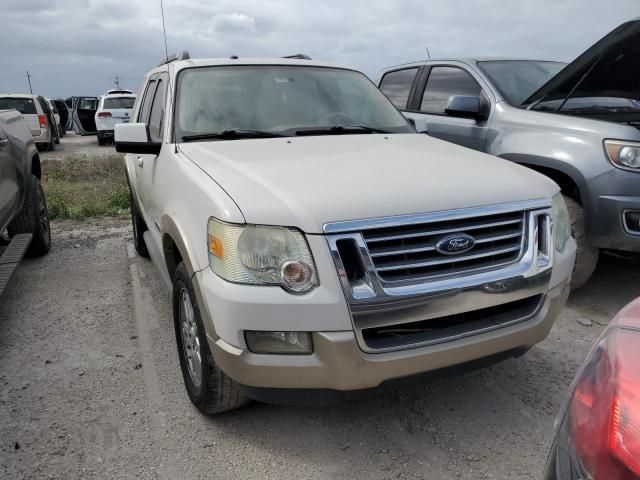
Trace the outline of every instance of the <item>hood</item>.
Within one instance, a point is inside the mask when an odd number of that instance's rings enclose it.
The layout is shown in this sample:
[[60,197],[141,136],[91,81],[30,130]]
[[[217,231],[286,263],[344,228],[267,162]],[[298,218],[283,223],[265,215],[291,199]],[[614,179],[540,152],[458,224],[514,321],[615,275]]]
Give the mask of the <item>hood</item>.
[[621,25],[596,43],[552,78],[528,98],[522,105],[530,105],[542,101],[549,101],[565,99],[570,94],[572,98],[589,97],[612,97],[626,99],[630,102],[640,102],[640,17]]
[[386,135],[360,134],[348,135],[183,143],[179,149],[217,182],[238,205],[247,223],[294,226],[308,233],[322,233],[323,225],[330,222],[439,211],[551,197],[559,188],[544,176],[513,163],[420,134],[404,134]]

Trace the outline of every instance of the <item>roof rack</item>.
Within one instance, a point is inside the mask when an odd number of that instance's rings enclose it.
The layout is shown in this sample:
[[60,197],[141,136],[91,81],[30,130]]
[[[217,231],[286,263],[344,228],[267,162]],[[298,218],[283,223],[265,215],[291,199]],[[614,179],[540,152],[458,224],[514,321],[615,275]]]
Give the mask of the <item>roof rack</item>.
[[172,62],[175,61],[185,60],[190,59],[190,56],[188,52],[189,51],[183,50],[169,56],[158,64],[158,66],[161,66]]
[[298,54],[291,55],[282,57],[282,58],[291,59],[311,60],[312,60],[311,57],[305,54],[298,53]]

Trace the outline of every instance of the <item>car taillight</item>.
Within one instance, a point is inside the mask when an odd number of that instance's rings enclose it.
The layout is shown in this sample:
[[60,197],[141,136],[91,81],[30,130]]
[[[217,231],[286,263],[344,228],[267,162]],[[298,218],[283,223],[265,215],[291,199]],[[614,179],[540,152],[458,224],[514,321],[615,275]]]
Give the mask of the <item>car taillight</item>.
[[581,464],[578,468],[594,480],[605,479],[635,480],[640,479],[640,331],[623,328],[613,328],[600,341],[592,351],[584,367],[577,378],[569,403],[566,417],[569,448]]
[[108,118],[112,117],[112,116],[110,112],[99,112],[98,115],[99,118]]
[[47,126],[47,119],[46,115],[38,115],[39,124],[40,128],[46,128]]

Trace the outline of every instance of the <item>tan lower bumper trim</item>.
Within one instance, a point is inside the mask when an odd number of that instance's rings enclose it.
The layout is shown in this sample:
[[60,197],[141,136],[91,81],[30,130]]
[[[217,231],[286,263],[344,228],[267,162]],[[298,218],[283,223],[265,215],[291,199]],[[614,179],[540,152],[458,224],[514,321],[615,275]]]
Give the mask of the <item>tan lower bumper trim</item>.
[[527,321],[490,332],[432,346],[385,353],[365,353],[359,349],[353,331],[329,332],[313,332],[314,353],[310,355],[259,355],[232,346],[220,339],[208,339],[215,360],[225,373],[239,383],[253,387],[355,390],[375,387],[388,380],[435,370],[475,360],[519,347],[530,347],[546,338],[556,318],[564,306],[569,292],[568,286],[560,286],[548,293],[545,303],[538,314]]

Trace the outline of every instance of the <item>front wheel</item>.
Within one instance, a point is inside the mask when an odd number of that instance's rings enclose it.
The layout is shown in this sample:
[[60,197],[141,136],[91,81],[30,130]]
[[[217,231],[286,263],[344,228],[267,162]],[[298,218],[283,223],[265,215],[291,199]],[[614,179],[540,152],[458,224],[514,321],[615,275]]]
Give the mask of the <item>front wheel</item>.
[[576,261],[572,275],[571,286],[572,289],[578,289],[586,283],[595,271],[598,262],[599,254],[599,249],[589,244],[586,235],[584,219],[584,212],[582,206],[572,199],[563,195],[567,207],[571,223],[572,233],[575,239],[577,245],[576,256]]
[[204,414],[215,414],[241,407],[248,402],[248,398],[241,393],[239,384],[229,377],[216,365],[207,342],[206,333],[201,318],[191,280],[184,263],[180,262],[176,269],[173,282],[173,309],[176,339],[180,363],[186,389],[191,402]]

